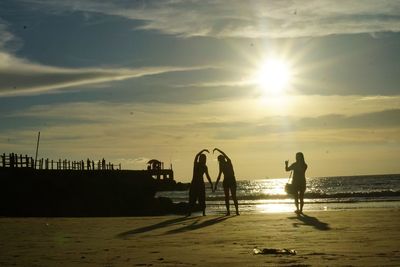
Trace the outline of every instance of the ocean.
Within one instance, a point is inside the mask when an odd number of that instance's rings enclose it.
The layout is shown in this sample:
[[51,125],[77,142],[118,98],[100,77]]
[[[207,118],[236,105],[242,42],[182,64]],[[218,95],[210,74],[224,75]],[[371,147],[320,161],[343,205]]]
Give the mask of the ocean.
[[[400,174],[391,174],[389,175],[369,175],[307,178],[307,186],[305,197],[304,212],[309,211],[337,210],[367,208],[400,208]],[[240,213],[259,213],[290,212],[295,210],[294,200],[284,192],[284,187],[288,180],[287,178],[273,178],[275,179],[241,180],[237,180],[237,196],[239,204]],[[222,214],[226,213],[222,183],[219,183],[217,191],[211,192],[209,184],[206,184],[206,196],[207,214]],[[158,192],[157,196],[167,197],[171,199],[176,203],[188,201],[188,191],[167,191],[163,192]],[[231,199],[231,213],[235,210]]]

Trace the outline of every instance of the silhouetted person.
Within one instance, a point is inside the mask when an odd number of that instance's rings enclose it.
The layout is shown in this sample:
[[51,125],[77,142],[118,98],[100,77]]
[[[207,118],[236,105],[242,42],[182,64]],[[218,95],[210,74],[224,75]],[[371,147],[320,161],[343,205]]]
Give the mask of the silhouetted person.
[[222,174],[224,174],[223,186],[225,197],[225,203],[227,211],[227,215],[230,215],[229,192],[230,190],[235,207],[237,216],[238,214],[239,216],[238,203],[236,195],[236,181],[235,177],[232,163],[229,157],[222,151],[217,148],[214,148],[213,152],[217,151],[221,153],[222,154],[218,156],[219,168],[219,173],[216,181],[214,190],[217,190],[217,186]]
[[90,170],[91,168],[91,162],[89,158],[87,160],[87,170]]
[[197,200],[203,212],[203,216],[205,216],[205,210],[206,206],[205,201],[205,184],[203,179],[204,173],[207,179],[211,185],[211,190],[213,190],[213,186],[208,172],[208,168],[206,164],[206,155],[202,152],[209,152],[206,148],[197,153],[194,160],[193,177],[191,183],[189,193],[189,211],[188,215],[190,216],[194,206]]
[[[286,171],[293,171],[293,176],[292,183],[295,191],[294,196],[295,199],[296,213],[302,213],[304,204],[304,195],[306,188],[306,182],[305,173],[308,167],[306,163],[305,164],[304,156],[302,152],[298,152],[297,154],[296,152],[296,162],[288,166],[288,161],[285,161],[285,167]],[[299,200],[300,202],[300,209],[299,206]]]
[[106,162],[104,158],[103,157],[102,162],[101,164],[103,165],[101,165],[103,170],[107,169],[106,168]]

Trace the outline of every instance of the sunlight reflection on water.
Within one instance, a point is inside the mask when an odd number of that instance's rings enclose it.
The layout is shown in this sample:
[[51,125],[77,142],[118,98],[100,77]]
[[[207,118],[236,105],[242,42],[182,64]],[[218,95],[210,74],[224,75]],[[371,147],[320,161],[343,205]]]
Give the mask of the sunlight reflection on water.
[[[399,208],[400,204],[400,175],[375,175],[373,176],[335,177],[325,177],[307,178],[307,186],[304,211],[322,211],[348,209],[371,208]],[[248,180],[243,180],[237,181],[237,196],[241,213],[278,213],[293,212],[295,209],[294,200],[284,192],[284,187],[289,178],[270,178],[272,179]],[[221,186],[216,192],[211,192],[207,183],[206,192],[207,214],[224,214],[226,211],[223,190]],[[163,196],[171,198],[176,203],[188,201],[188,190],[185,191],[180,191],[158,192],[156,196]],[[234,209],[232,200],[230,199],[231,209]]]

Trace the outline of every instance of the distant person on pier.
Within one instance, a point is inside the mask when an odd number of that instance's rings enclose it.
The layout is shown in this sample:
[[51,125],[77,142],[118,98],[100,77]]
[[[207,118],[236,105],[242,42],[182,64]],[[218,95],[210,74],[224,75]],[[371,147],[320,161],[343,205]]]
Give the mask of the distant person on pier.
[[213,190],[213,187],[206,163],[206,155],[202,153],[205,152],[210,153],[206,148],[197,153],[194,160],[193,177],[190,185],[189,194],[189,211],[188,216],[190,216],[196,202],[197,200],[203,212],[203,216],[205,216],[206,203],[205,202],[206,197],[205,190],[205,184],[203,179],[204,173],[211,186],[211,190]]
[[[292,182],[294,189],[295,193],[294,194],[296,210],[295,212],[298,214],[301,214],[303,210],[304,202],[304,195],[306,188],[306,182],[305,173],[308,167],[306,163],[305,164],[304,156],[302,152],[298,152],[297,154],[296,152],[296,162],[295,162],[289,166],[288,165],[288,160],[285,161],[285,170],[288,171],[293,171],[293,177]],[[300,205],[299,207],[299,203],[300,201]]]
[[218,156],[219,168],[219,173],[216,181],[214,190],[217,190],[217,186],[222,174],[224,174],[223,186],[225,197],[225,203],[227,211],[227,215],[230,215],[229,192],[230,190],[235,207],[236,211],[236,215],[239,215],[238,203],[236,195],[236,181],[232,163],[231,160],[224,152],[217,148],[214,148],[213,153],[217,151],[221,153],[222,154]]

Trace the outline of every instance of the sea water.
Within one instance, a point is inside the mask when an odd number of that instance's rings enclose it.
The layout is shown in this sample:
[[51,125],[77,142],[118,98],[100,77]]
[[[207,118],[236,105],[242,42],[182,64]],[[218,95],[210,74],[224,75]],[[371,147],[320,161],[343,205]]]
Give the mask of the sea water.
[[[400,208],[400,174],[392,174],[390,175],[374,175],[326,177],[319,177],[307,178],[307,187],[305,195],[305,200],[304,211],[331,210],[369,208],[383,208],[385,207]],[[284,187],[287,182],[287,178],[277,178],[273,179],[245,180],[237,180],[237,197],[239,204],[240,213],[260,213],[283,212],[292,212],[295,208],[293,198],[285,193]],[[226,211],[222,183],[220,183],[217,191],[212,192],[208,183],[206,183],[206,196],[207,214],[224,214]],[[158,192],[157,196],[169,197],[176,203],[188,201],[188,191],[167,191],[165,192]],[[230,210],[234,213],[233,201],[229,200],[231,205]]]

